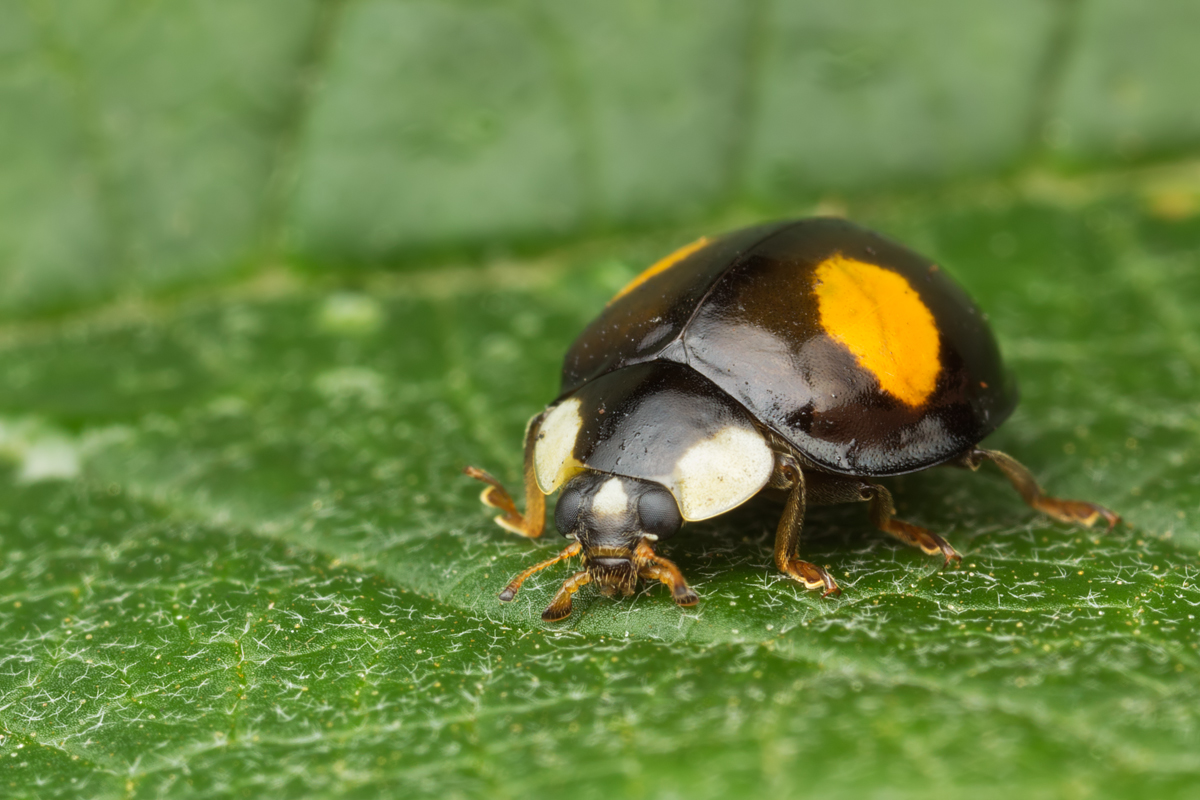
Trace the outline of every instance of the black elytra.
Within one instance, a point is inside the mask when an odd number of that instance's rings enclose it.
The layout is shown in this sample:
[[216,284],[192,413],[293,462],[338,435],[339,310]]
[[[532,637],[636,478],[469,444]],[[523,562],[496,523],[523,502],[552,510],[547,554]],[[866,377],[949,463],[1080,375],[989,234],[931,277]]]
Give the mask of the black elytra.
[[[845,474],[883,476],[919,470],[955,457],[993,431],[1013,410],[1017,397],[1014,383],[1003,368],[995,339],[982,313],[963,290],[929,260],[874,233],[841,219],[813,219],[762,226],[735,233],[701,249],[608,306],[572,345],[565,358],[560,400],[600,377],[636,363],[663,362],[685,364],[824,469]],[[915,408],[891,396],[823,324],[813,288],[815,269],[834,255],[881,267],[902,277],[931,312],[940,341],[941,366],[933,393]]]
[[[566,580],[542,618],[555,621],[570,614],[572,594],[594,580],[605,594],[629,593],[638,577],[664,582],[680,606],[698,601],[675,565],[653,552],[653,544],[673,534],[684,520],[702,520],[735,507],[767,487],[786,490],[788,499],[776,536],[775,563],[784,574],[828,595],[841,592],[825,569],[795,557],[806,505],[866,500],[876,527],[949,562],[961,557],[942,537],[896,518],[888,490],[870,479],[948,464],[976,469],[984,460],[995,462],[1029,505],[1060,520],[1090,525],[1103,517],[1111,526],[1120,518],[1100,505],[1046,496],[1026,469],[1008,455],[976,446],[1011,414],[1018,396],[985,315],[941,267],[906,248],[843,219],[815,218],[753,227],[688,245],[647,269],[614,297],[565,354],[560,397],[530,423],[526,438],[526,511],[523,515],[497,480],[473,467],[467,473],[488,483],[483,502],[505,512],[496,519],[503,527],[531,538],[542,534],[545,496],[565,486],[555,518],[561,533],[575,542],[558,556],[521,573],[501,594],[508,601],[531,573],[578,554],[585,568]],[[613,564],[627,564],[618,585]]]

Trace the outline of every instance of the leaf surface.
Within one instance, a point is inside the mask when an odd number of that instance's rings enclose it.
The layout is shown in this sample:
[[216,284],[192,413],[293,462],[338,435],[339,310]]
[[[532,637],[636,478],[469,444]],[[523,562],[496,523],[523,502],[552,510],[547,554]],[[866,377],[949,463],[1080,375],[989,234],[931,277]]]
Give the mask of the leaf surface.
[[935,470],[892,481],[903,517],[945,534],[965,557],[956,571],[870,531],[863,507],[820,508],[810,515],[803,552],[834,572],[846,595],[822,601],[774,572],[770,550],[779,507],[763,501],[687,529],[665,548],[703,597],[698,608],[680,611],[658,586],[616,603],[584,589],[568,622],[547,626],[537,618],[568,569],[538,574],[507,607],[495,599],[508,577],[561,545],[520,540],[491,524],[461,466],[475,463],[515,482],[523,422],[556,393],[560,354],[589,318],[654,256],[690,240],[691,230],[559,250],[546,260],[376,280],[339,293],[296,279],[231,287],[221,293],[86,313],[55,325],[15,323],[4,330],[0,367],[10,379],[0,430],[12,465],[0,509],[0,778],[13,796],[75,797],[360,796],[521,796],[569,789],[582,797],[752,794],[917,797],[970,792],[979,796],[1184,796],[1200,777],[1200,588],[1200,481],[1196,392],[1200,347],[1189,311],[1199,299],[1200,227],[1158,215],[1150,180],[1113,188],[1078,182],[1064,201],[1007,189],[1003,198],[860,202],[852,215],[934,256],[987,308],[1024,395],[1017,413],[989,442],[1025,461],[1054,493],[1110,504],[1130,523],[1108,534],[1055,524],[1026,509],[997,473]]
[[287,260],[321,273],[390,267],[416,271],[463,254],[488,258],[500,247],[528,252],[591,232],[710,220],[714,213],[789,214],[802,199],[1006,172],[1041,161],[1110,166],[1190,152],[1200,140],[1200,112],[1193,101],[1195,4],[1189,1],[922,0],[902,8],[884,0],[812,5],[761,0],[613,0],[596,6],[552,0],[249,0],[227,5],[198,0],[12,0],[0,28],[0,314],[12,317],[83,307],[98,300],[223,281]]

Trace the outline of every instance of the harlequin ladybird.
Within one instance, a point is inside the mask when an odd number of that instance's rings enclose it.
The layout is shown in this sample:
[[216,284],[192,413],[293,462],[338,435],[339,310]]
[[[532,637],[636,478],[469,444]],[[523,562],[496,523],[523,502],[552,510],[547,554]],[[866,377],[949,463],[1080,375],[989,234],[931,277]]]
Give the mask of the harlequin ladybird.
[[518,574],[499,595],[510,602],[529,575],[579,554],[583,569],[568,577],[541,617],[552,622],[569,616],[574,592],[593,581],[606,596],[631,595],[639,578],[663,582],[681,607],[699,601],[678,568],[653,550],[688,521],[705,520],[733,509],[768,487],[787,492],[775,540],[774,565],[786,575],[826,596],[841,592],[831,574],[797,555],[806,507],[822,504],[865,501],[875,527],[946,562],[962,560],[953,547],[937,534],[896,518],[892,497],[875,479],[948,464],[975,470],[986,460],[997,465],[1028,505],[1058,520],[1090,526],[1103,517],[1111,529],[1120,517],[1100,505],[1045,496],[1028,469],[1006,454],[977,447],[1013,410],[1017,396],[985,317],[960,287],[933,262],[873,232],[839,219],[816,218],[754,227],[689,244],[651,266],[621,289],[570,348],[563,363],[561,395],[529,423],[525,437],[525,511],[522,515],[497,479],[472,466],[465,472],[488,484],[481,500],[503,512],[495,521],[512,532],[534,539],[543,533],[546,496],[561,489],[554,522],[571,544],[557,555]]

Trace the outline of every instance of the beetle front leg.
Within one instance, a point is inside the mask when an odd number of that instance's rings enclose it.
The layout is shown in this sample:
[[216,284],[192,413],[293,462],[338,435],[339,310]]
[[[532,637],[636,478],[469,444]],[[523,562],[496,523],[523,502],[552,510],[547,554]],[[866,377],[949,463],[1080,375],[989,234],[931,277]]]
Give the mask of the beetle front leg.
[[569,616],[572,610],[572,596],[581,588],[592,581],[590,573],[585,570],[576,573],[567,579],[540,617],[547,622],[558,622]]
[[998,466],[1027,505],[1060,521],[1090,527],[1101,518],[1105,520],[1110,531],[1120,520],[1120,516],[1108,509],[1091,502],[1060,499],[1044,494],[1031,472],[1016,460],[1002,452],[975,448],[957,463],[975,472],[984,460],[990,460]]
[[689,587],[681,572],[673,562],[657,555],[643,538],[639,543],[635,552],[635,561],[638,565],[638,574],[640,578],[656,580],[667,586],[675,603],[683,608],[695,605],[699,599],[698,595]]
[[526,579],[535,573],[566,559],[580,554],[582,548],[577,540],[554,557],[534,565],[524,570],[511,580],[499,596],[499,600],[503,603],[512,601]]
[[824,597],[842,593],[837,583],[825,569],[815,564],[796,558],[801,534],[806,506],[806,487],[803,473],[791,458],[785,458],[779,465],[773,482],[789,488],[785,509],[777,529],[774,551],[774,557],[777,568],[786,575],[798,581],[808,590],[822,590]]
[[494,521],[504,529],[527,538],[537,538],[542,535],[545,525],[545,496],[537,485],[534,452],[540,425],[545,411],[531,419],[526,429],[524,451],[525,514],[518,511],[512,497],[499,481],[484,470],[471,466],[465,467],[463,471],[469,476],[488,484],[481,494],[481,503],[505,512],[494,517]]

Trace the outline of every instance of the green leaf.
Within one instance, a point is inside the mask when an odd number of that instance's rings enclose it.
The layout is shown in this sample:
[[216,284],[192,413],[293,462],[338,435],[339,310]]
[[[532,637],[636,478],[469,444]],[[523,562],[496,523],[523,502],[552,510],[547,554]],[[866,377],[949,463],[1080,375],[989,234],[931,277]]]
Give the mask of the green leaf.
[[[18,0],[0,12],[0,459],[0,795],[17,798],[284,797],[846,797],[1190,797],[1200,781],[1200,340],[1200,180],[1189,158],[1198,140],[1194,3],[1099,0],[804,4],[735,0],[492,0],[172,0]],[[556,395],[563,351],[618,288],[654,259],[703,233],[807,213],[843,213],[935,257],[987,310],[1023,392],[1017,414],[988,441],[1027,463],[1053,493],[1111,505],[1127,522],[1112,532],[1073,529],[1030,512],[995,471],[934,470],[891,480],[902,517],[944,534],[965,556],[953,570],[872,531],[861,506],[813,510],[802,552],[833,572],[846,594],[824,601],[775,573],[771,550],[780,508],[764,499],[688,529],[664,548],[703,598],[683,611],[656,585],[616,602],[585,588],[567,622],[548,626],[538,617],[570,568],[539,572],[508,606],[495,597],[512,575],[563,546],[556,534],[524,541],[493,526],[462,466],[477,464],[518,485],[524,422]]]
[[313,0],[257,0],[225,7],[197,0],[161,4],[120,0],[29,0],[7,4],[0,41],[0,168],[5,174],[0,196],[0,312],[54,308],[122,290],[129,292],[230,275],[265,248],[264,228],[277,220],[281,200],[271,175],[290,159],[306,57],[323,21]]
[[935,470],[891,481],[904,518],[944,533],[965,557],[955,571],[872,532],[861,506],[813,511],[803,552],[833,570],[846,595],[823,601],[775,573],[770,550],[779,508],[765,501],[689,528],[666,548],[703,597],[698,608],[682,611],[656,586],[617,602],[583,590],[567,623],[547,626],[537,617],[568,569],[542,572],[506,607],[495,596],[511,575],[558,548],[556,535],[525,542],[491,524],[461,466],[472,462],[516,481],[523,423],[555,394],[561,352],[616,287],[693,231],[630,237],[530,262],[373,280],[357,291],[329,292],[301,280],[247,284],[207,297],[102,310],[53,326],[25,322],[5,329],[0,364],[11,385],[0,406],[12,477],[0,483],[0,780],[13,797],[528,795],[569,791],[584,797],[777,795],[882,796],[1185,796],[1200,778],[1200,557],[1199,349],[1190,310],[1200,298],[1200,226],[1163,215],[1162,187],[1154,178],[1050,183],[924,200],[856,202],[852,215],[930,253],[965,284],[989,313],[1023,389],[1022,406],[990,443],[1022,458],[1056,494],[1111,504],[1129,523],[1109,533],[1054,524],[1026,509],[998,474]]
[[207,0],[12,0],[0,29],[0,315],[25,315],[230,277],[287,259],[321,272],[378,266],[429,267],[428,253],[494,255],[498,248],[529,249],[588,232],[705,219],[716,212],[792,213],[799,199],[1011,170],[1044,157],[1071,163],[1123,163],[1187,151],[1200,141],[1200,113],[1192,99],[1196,5],[1188,0],[1137,3],[1130,0],[924,0],[899,6],[885,0],[817,4],[737,0],[616,0],[595,4],[540,0],[244,0],[216,4]]
[[781,199],[820,187],[870,186],[900,178],[926,178],[1008,166],[1024,153],[1037,111],[1041,61],[1053,50],[1056,22],[1053,5],[1034,1],[975,4],[936,2],[918,4],[895,17],[887,0],[861,0],[812,8],[799,4],[775,4],[763,27],[762,74],[748,164],[749,179],[756,195]]
[[1177,90],[1181,76],[1189,74],[1193,68],[1194,50],[1189,33],[1200,20],[1200,8],[1186,0],[1173,0],[1150,7],[1118,0],[1093,0],[1080,5],[1075,28],[1078,43],[1062,74],[1062,95],[1050,119],[1047,135],[1055,150],[1073,161],[1116,155],[1126,158],[1143,158],[1158,151],[1194,147],[1200,135],[1200,112],[1192,103],[1182,102]]

